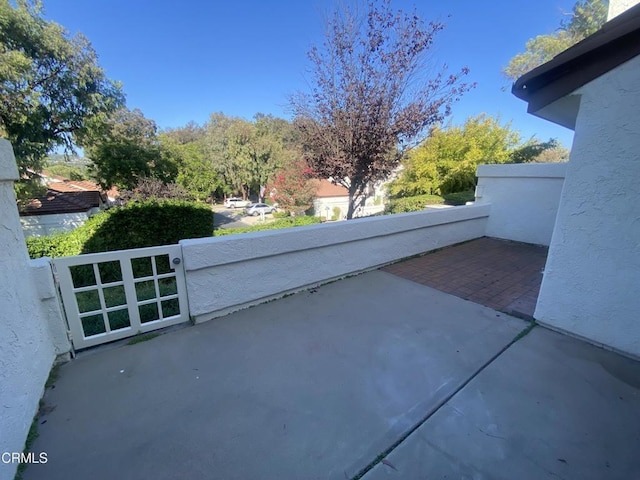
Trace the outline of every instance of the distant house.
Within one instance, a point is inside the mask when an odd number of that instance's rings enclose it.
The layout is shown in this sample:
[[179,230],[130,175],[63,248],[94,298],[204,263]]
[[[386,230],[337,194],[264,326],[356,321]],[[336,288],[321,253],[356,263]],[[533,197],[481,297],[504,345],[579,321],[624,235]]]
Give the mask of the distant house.
[[[341,220],[345,218],[348,212],[349,202],[349,194],[347,189],[343,186],[335,184],[328,180],[322,179],[319,183],[313,207],[315,216],[332,220]],[[383,202],[384,192],[381,185],[370,189],[369,194],[366,199],[364,208],[357,208],[354,217],[359,217],[368,216],[383,211],[384,207]]]
[[330,220],[341,220],[347,215],[349,197],[348,190],[343,186],[334,184],[328,180],[322,179],[319,182],[313,207],[315,215],[324,219],[327,218]]
[[29,200],[27,204],[20,208],[20,220],[25,236],[43,236],[56,232],[72,230],[81,225],[91,216],[107,206],[108,198],[97,185],[87,181],[74,181],[57,178],[43,177],[48,189],[47,194],[43,196]]
[[[640,215],[638,208],[640,199],[640,4],[610,20],[598,31],[543,65],[524,75],[513,85],[513,93],[527,102],[530,113],[574,130],[575,134],[564,182],[540,292],[534,316],[541,323],[640,358]],[[610,8],[610,12],[617,13],[621,9]],[[611,7],[621,3],[613,0]]]

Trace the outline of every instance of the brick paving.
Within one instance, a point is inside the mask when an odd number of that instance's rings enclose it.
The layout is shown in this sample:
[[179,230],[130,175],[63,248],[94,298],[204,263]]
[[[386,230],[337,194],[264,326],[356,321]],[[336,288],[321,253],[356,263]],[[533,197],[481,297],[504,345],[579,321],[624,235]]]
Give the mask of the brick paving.
[[488,307],[526,319],[532,319],[542,278],[542,273],[546,260],[548,248],[541,246],[486,237],[478,239],[384,267],[382,270],[387,272]]

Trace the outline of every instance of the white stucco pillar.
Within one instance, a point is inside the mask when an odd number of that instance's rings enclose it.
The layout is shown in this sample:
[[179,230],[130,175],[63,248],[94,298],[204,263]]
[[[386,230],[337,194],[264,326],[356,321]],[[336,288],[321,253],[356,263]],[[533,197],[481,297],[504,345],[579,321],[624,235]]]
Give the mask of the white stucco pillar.
[[[55,357],[55,350],[47,320],[47,314],[42,305],[32,274],[23,234],[19,219],[13,185],[18,178],[18,172],[11,144],[6,140],[0,138],[0,452],[21,452],[30,426],[44,389],[44,385]],[[13,479],[17,465],[0,462],[0,480]]]
[[640,358],[640,74],[640,57],[636,57],[577,90],[581,97],[570,161],[567,166],[566,175],[535,316],[542,323]]

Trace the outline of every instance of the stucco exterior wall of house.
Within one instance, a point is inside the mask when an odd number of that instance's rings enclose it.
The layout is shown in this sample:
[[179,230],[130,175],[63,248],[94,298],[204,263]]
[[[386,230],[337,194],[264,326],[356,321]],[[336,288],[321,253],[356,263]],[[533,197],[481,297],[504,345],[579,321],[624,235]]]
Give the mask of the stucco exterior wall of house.
[[640,0],[609,0],[609,3],[607,21],[619,15],[628,9],[639,3],[640,3]]
[[487,223],[486,236],[549,246],[554,227],[566,170],[567,162],[557,164],[518,164],[480,165],[477,170],[478,181],[475,200],[477,204],[491,204],[491,214]]
[[100,210],[95,208],[95,211],[87,212],[58,214],[38,215],[21,216],[20,220],[25,236],[45,236],[57,232],[66,231],[70,231],[84,224],[91,214]]
[[325,219],[327,215],[326,207],[329,207],[329,220],[333,219],[334,213],[333,209],[337,207],[340,211],[339,217],[335,220],[341,220],[346,217],[348,209],[348,197],[324,197],[315,199],[313,206],[315,216]]
[[426,211],[367,218],[351,221],[274,231],[257,232],[230,237],[215,237],[181,241],[190,310],[198,323],[250,305],[255,304],[347,275],[371,269],[403,258],[483,236],[490,205],[476,205],[452,208],[442,211]]
[[[326,207],[329,207],[329,220],[332,220],[334,216],[334,208],[336,207],[340,209],[340,213],[336,220],[342,220],[346,218],[349,204],[348,197],[325,197],[314,200],[314,215],[324,220],[327,215]],[[375,197],[368,197],[364,207],[358,209],[355,213],[355,217],[364,217],[373,215],[380,212],[384,211],[384,206],[381,202],[379,205],[375,205]]]
[[540,322],[632,355],[640,357],[640,296],[638,290],[640,283],[640,172],[640,57],[636,57],[579,89],[581,100],[571,155],[535,315]]
[[[27,434],[38,407],[44,386],[56,354],[47,320],[32,272],[19,219],[13,187],[13,181],[18,179],[18,172],[10,142],[0,138],[0,226],[0,248],[2,252],[0,266],[0,452],[22,452]],[[16,464],[0,463],[0,479],[12,479],[17,468]]]

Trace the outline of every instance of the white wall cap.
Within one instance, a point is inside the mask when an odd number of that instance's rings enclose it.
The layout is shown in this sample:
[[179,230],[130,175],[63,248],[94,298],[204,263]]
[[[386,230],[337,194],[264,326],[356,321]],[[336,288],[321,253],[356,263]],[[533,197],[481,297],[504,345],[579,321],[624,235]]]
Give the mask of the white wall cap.
[[510,177],[533,178],[564,178],[566,173],[568,162],[563,162],[559,163],[534,163],[512,164],[487,164],[477,165],[477,177]]

